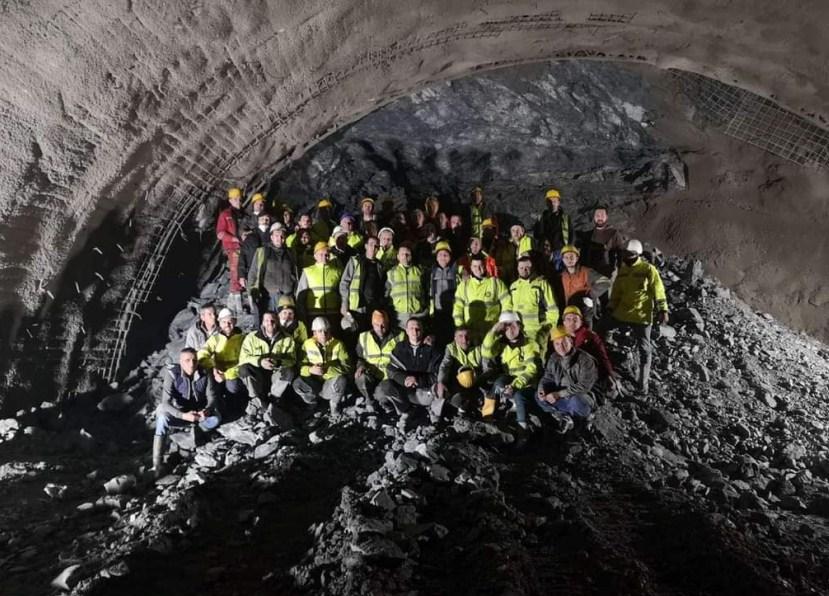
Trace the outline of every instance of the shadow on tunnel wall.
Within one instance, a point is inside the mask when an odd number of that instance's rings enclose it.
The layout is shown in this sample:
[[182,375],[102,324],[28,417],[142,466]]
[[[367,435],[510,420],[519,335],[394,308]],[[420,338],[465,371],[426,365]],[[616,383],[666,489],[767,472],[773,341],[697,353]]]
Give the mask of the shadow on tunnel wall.
[[[55,297],[44,294],[44,301],[36,314],[22,318],[15,330],[16,310],[12,307],[2,312],[3,329],[2,356],[3,369],[0,373],[0,416],[47,401],[55,401],[75,395],[101,389],[104,385],[100,372],[111,360],[116,332],[115,323],[120,309],[124,307],[119,292],[134,274],[135,264],[123,248],[133,244],[141,231],[130,223],[135,214],[125,217],[114,212],[106,216],[69,261],[61,277],[47,287]],[[141,319],[133,326],[128,351],[121,365],[128,367],[134,365],[148,352],[163,347],[167,340],[167,321],[193,293],[198,277],[202,242],[200,236],[177,238],[161,271],[154,293],[139,313]]]

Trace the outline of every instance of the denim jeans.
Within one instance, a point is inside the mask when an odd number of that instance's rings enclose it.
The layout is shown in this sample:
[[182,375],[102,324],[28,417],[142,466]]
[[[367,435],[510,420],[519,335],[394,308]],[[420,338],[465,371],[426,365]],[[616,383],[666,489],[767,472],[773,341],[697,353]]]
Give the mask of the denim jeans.
[[555,404],[551,404],[538,398],[534,390],[530,392],[523,390],[515,393],[517,421],[524,424],[527,420],[527,413],[529,405],[534,402],[537,407],[542,411],[548,413],[558,413],[570,415],[572,417],[587,417],[591,413],[590,400],[581,395],[575,395],[557,400]]
[[[166,436],[171,428],[184,428],[193,425],[194,423],[180,419],[158,409],[156,412],[156,421],[155,436]],[[217,411],[215,411],[204,420],[198,423],[199,427],[204,431],[208,431],[217,428],[221,422],[221,414]]]

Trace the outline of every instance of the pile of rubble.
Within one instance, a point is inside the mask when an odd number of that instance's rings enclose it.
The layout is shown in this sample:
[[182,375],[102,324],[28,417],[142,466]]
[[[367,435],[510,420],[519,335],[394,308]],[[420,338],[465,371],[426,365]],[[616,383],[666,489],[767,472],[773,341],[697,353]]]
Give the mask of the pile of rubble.
[[[236,592],[381,593],[548,593],[553,585],[570,592],[602,591],[626,594],[685,592],[826,593],[829,583],[829,459],[829,350],[818,341],[796,334],[732,297],[729,291],[702,275],[698,264],[671,258],[662,267],[673,319],[657,336],[651,395],[633,393],[601,406],[591,424],[563,438],[537,423],[527,438],[510,418],[489,422],[457,418],[432,426],[423,418],[401,431],[392,420],[366,411],[359,398],[334,422],[326,414],[285,406],[275,426],[243,418],[223,425],[208,444],[195,448],[188,433],[175,434],[168,475],[155,481],[148,470],[150,425],[163,367],[171,360],[164,350],[151,356],[106,398],[72,405],[45,404],[0,423],[3,500],[25,495],[17,511],[4,514],[0,542],[9,547],[0,567],[14,593],[44,593],[46,575],[56,590],[81,594],[134,593],[180,585],[207,594]],[[623,375],[632,380],[631,339],[620,334],[609,345]],[[171,326],[171,350],[196,312],[188,307]],[[176,560],[177,580],[169,579],[170,560]],[[35,525],[24,516],[41,515]]]

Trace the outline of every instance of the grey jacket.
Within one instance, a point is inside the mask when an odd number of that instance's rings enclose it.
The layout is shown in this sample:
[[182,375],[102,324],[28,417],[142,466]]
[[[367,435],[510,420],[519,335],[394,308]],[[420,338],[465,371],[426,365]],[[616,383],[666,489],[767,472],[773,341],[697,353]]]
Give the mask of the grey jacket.
[[560,391],[563,398],[581,394],[591,402],[591,407],[595,407],[595,401],[590,391],[598,380],[598,371],[595,359],[586,352],[580,349],[575,349],[564,358],[553,352],[548,360],[542,377],[538,386],[538,391],[546,393],[553,391]]
[[205,328],[201,320],[197,320],[195,324],[189,329],[186,335],[185,347],[198,350],[205,344],[208,339],[219,332],[219,328],[218,324],[215,325],[212,332],[208,333]]

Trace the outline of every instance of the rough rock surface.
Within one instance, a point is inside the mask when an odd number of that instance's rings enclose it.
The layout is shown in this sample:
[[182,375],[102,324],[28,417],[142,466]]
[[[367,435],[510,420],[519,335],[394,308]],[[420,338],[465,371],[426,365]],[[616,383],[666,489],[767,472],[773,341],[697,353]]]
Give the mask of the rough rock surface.
[[[694,262],[670,258],[663,270],[674,320],[656,340],[653,389],[647,397],[630,396],[602,404],[592,424],[561,438],[536,418],[530,436],[523,435],[510,418],[487,422],[451,418],[432,428],[422,416],[404,433],[391,420],[365,411],[360,401],[348,402],[340,420],[284,404],[293,424],[273,427],[259,420],[240,421],[202,447],[173,447],[167,461],[168,475],[154,482],[147,470],[151,419],[161,369],[170,358],[162,351],[151,356],[120,389],[137,397],[121,411],[100,410],[94,397],[62,408],[48,403],[17,414],[21,432],[0,445],[0,501],[16,506],[0,508],[0,541],[9,553],[0,560],[0,592],[24,595],[45,593],[52,578],[74,594],[245,593],[403,594],[482,593],[544,594],[553,584],[570,593],[732,593],[821,594],[829,590],[829,448],[825,402],[829,386],[829,348],[749,308],[712,279],[693,274]],[[627,357],[633,339],[618,334],[610,345],[628,389],[634,364]],[[107,495],[102,484],[113,477],[127,478],[128,490]]]

